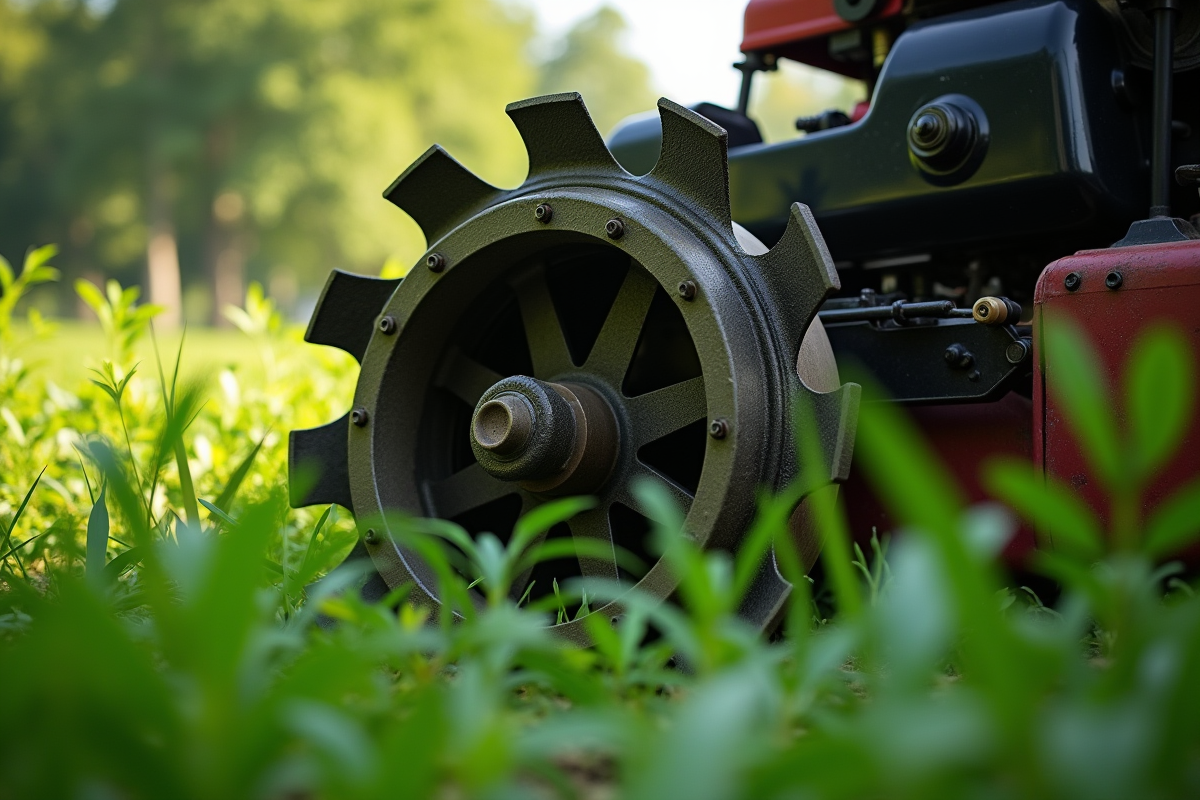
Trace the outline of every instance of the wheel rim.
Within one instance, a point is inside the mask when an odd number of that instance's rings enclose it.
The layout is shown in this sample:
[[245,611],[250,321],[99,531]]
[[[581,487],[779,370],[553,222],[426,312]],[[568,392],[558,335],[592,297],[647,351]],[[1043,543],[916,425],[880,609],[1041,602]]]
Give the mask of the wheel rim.
[[[853,384],[825,393],[808,388],[796,373],[798,351],[821,300],[838,285],[836,274],[807,208],[795,204],[787,230],[775,248],[743,247],[729,218],[725,131],[691,112],[662,100],[663,147],[658,166],[646,177],[631,177],[613,161],[576,94],[520,102],[508,108],[530,152],[530,176],[517,190],[499,190],[484,184],[435,147],[412,165],[385,194],[418,221],[432,245],[425,261],[400,283],[332,274],[305,339],[346,349],[362,363],[352,414],[323,427],[291,434],[290,469],[312,462],[321,467],[315,488],[293,488],[293,505],[332,501],[352,506],[361,529],[374,525],[364,547],[387,586],[412,583],[417,601],[439,602],[432,572],[388,529],[389,512],[442,516],[493,529],[552,495],[578,491],[596,494],[600,505],[567,526],[567,535],[612,543],[645,555],[645,528],[630,487],[640,478],[656,481],[686,510],[685,532],[699,547],[735,550],[752,522],[758,489],[778,490],[804,473],[814,489],[847,473],[858,394]],[[578,436],[611,417],[611,448],[574,449],[561,468],[544,453],[514,472],[469,435],[483,405],[501,394],[517,398],[487,425],[513,425],[510,412],[540,420],[517,436],[522,459],[528,436]],[[758,572],[741,613],[761,628],[777,619],[790,588],[769,558]],[[794,448],[793,410],[803,401],[824,465],[806,472]],[[647,594],[666,599],[678,584],[662,561],[635,582]],[[625,579],[611,557],[578,559],[579,574]],[[581,410],[565,428],[535,409],[565,401]],[[556,627],[571,639],[588,640],[580,619]],[[612,602],[594,612],[614,616],[620,605]]]
[[[420,272],[407,278],[383,312],[397,322],[396,336],[374,338],[364,357],[355,406],[369,409],[372,426],[352,431],[350,446],[355,511],[381,517],[387,509],[402,508],[467,523],[467,527],[504,535],[504,526],[468,513],[493,502],[493,515],[507,523],[553,496],[491,477],[467,452],[470,411],[490,386],[512,374],[586,386],[602,396],[617,417],[620,443],[612,476],[594,490],[599,505],[566,524],[571,535],[612,542],[644,560],[653,556],[644,536],[649,527],[631,490],[635,480],[650,480],[666,490],[685,512],[688,532],[701,544],[725,545],[753,514],[753,490],[761,480],[766,453],[782,444],[765,423],[769,417],[761,388],[768,370],[754,344],[751,315],[720,264],[686,231],[672,230],[670,237],[654,227],[672,221],[652,208],[630,208],[630,199],[593,190],[584,200],[567,192],[541,193],[490,209],[492,237],[462,230],[438,243],[450,266],[441,273]],[[367,549],[389,584],[414,579],[434,599],[438,593],[416,559],[390,537]],[[564,333],[563,295],[594,293],[603,318],[594,338]],[[663,565],[655,561],[638,583],[643,591],[666,598],[676,586]],[[580,558],[577,575],[631,581],[611,559]],[[616,245],[583,231],[603,232],[606,221],[625,211],[627,233]],[[496,351],[498,342],[524,340],[528,359],[515,346],[502,364],[494,352],[481,357],[476,351],[481,339]],[[683,440],[692,457],[663,467],[661,458],[673,441]],[[557,228],[547,231],[532,210],[549,199],[556,209]],[[606,258],[618,278],[609,281],[610,304],[595,273]],[[665,379],[653,380],[666,363],[690,358],[693,363]],[[512,592],[520,598],[526,579],[539,580],[537,595],[549,588],[544,574],[521,576]],[[727,432],[720,440],[706,433],[709,420],[722,419]],[[688,301],[679,295],[677,286],[688,281],[701,289]],[[504,339],[497,330],[518,322],[521,335]],[[572,267],[590,260],[581,277],[563,280]],[[577,623],[556,626],[566,635],[584,635]],[[395,450],[396,442],[416,442],[412,456]],[[611,616],[621,609],[612,604],[597,610]],[[463,319],[476,323],[473,330],[461,330]],[[418,399],[411,386],[429,386]],[[372,466],[359,477],[355,464]],[[393,478],[411,470],[412,480]],[[726,390],[705,391],[711,383]],[[492,320],[480,311],[491,307]]]

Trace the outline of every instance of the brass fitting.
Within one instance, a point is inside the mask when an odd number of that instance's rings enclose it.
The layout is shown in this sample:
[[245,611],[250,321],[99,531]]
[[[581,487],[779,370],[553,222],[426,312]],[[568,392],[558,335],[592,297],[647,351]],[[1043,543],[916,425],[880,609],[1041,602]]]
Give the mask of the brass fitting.
[[976,322],[987,325],[1015,324],[1019,321],[1021,314],[1021,307],[1013,301],[1003,297],[985,296],[976,301],[972,308],[972,316]]

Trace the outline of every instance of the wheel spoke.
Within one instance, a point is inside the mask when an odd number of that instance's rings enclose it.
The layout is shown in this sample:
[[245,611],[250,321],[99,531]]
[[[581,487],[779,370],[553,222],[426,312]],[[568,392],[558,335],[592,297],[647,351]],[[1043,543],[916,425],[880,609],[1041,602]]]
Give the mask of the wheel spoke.
[[546,283],[544,269],[538,269],[526,275],[518,282],[514,283],[534,370],[534,377],[547,379],[574,367],[558,317]]
[[446,389],[474,408],[485,391],[503,377],[467,355],[455,346],[448,354],[442,367],[436,376],[435,385]]
[[613,546],[613,536],[608,511],[608,507],[606,505],[578,514],[567,523],[570,529],[573,540],[600,543],[609,555],[605,557],[598,557],[591,554],[579,556],[579,562],[582,573],[585,577],[610,578],[615,580],[619,578]]
[[683,514],[687,513],[690,508],[694,498],[689,492],[655,469],[640,462],[636,462],[630,473],[629,480],[619,491],[614,499],[619,502],[643,514],[652,521],[665,522],[670,520],[656,520],[651,516],[653,509],[643,508],[643,504],[632,494],[629,487],[639,482],[643,482],[648,479],[666,491]]
[[607,378],[615,385],[620,385],[632,359],[658,284],[646,273],[639,269],[631,267],[628,272],[584,366],[588,372]]
[[498,479],[487,473],[477,462],[444,479],[426,482],[424,487],[428,503],[437,516],[446,519],[451,519],[465,512],[519,491],[515,485]]
[[687,425],[705,417],[707,411],[703,377],[697,377],[658,390],[627,399],[626,406],[630,415],[634,444],[638,447],[663,437]]

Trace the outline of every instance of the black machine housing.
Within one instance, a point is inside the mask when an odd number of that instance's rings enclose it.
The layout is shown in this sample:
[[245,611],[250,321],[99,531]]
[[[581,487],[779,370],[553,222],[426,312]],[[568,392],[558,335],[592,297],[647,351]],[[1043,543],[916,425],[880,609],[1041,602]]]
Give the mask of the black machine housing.
[[[733,218],[767,244],[778,239],[791,201],[809,205],[839,270],[843,296],[855,299],[864,288],[887,300],[953,299],[967,305],[984,294],[1005,294],[1030,309],[1036,279],[1045,264],[1082,248],[1108,247],[1150,206],[1151,76],[1137,65],[1112,17],[1094,0],[1016,0],[922,20],[900,33],[875,79],[868,112],[858,121],[773,144],[763,144],[751,120],[735,111],[704,104],[696,108],[730,130],[730,180]],[[1006,368],[1002,354],[1015,337],[990,332],[992,348],[975,354],[1005,378],[987,386],[947,373],[939,355],[964,335],[961,320],[925,321],[947,330],[885,338],[835,325],[828,330],[836,352],[880,363],[915,357],[901,382],[892,382],[893,367],[875,370],[898,400],[946,402],[992,399],[1020,381],[1022,369]],[[634,118],[614,131],[609,146],[622,165],[636,174],[651,169],[660,145],[656,119]],[[929,158],[913,135],[921,115],[932,111],[957,115],[960,135],[948,162]],[[1199,161],[1200,107],[1176,101],[1172,165]],[[1171,199],[1177,217],[1200,213],[1195,190],[1176,187]],[[1176,98],[1193,97],[1200,86],[1196,69],[1176,76]],[[919,387],[934,378],[939,387],[932,395]],[[873,333],[899,327],[872,325]]]

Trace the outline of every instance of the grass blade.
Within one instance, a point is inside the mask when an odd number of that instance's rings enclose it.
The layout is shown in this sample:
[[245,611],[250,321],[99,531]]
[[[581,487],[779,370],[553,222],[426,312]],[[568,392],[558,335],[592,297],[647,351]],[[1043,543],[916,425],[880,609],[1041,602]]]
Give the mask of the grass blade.
[[236,520],[223,510],[212,503],[203,499],[198,499],[199,504],[203,506],[222,523],[228,525],[233,526],[237,524]]
[[229,511],[237,492],[251,468],[255,458],[261,449],[269,432],[268,431],[236,468],[225,487],[212,505],[225,511]]
[[[11,537],[35,489],[46,471],[46,466],[41,471],[27,492],[5,531],[5,547],[11,546]],[[19,548],[11,548],[7,551],[16,561],[24,578],[28,579],[28,575],[18,553]],[[8,555],[6,554],[4,558],[0,559],[0,563],[6,563]]]
[[142,559],[142,549],[135,546],[123,552],[117,556],[104,567],[104,577],[106,582],[113,582],[127,569],[137,565]]

